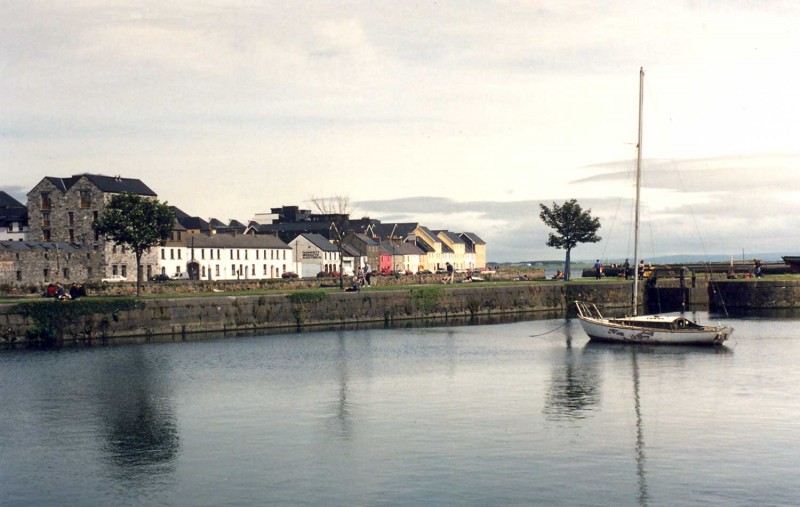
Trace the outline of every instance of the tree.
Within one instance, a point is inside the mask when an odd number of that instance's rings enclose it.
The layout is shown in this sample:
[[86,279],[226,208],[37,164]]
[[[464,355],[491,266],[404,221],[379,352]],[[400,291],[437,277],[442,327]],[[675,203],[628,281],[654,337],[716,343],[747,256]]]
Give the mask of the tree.
[[599,219],[591,216],[591,209],[584,212],[575,199],[571,199],[560,206],[554,202],[551,209],[540,203],[540,218],[547,226],[555,230],[555,233],[550,231],[546,245],[548,246],[566,250],[566,256],[564,274],[566,280],[570,280],[570,259],[571,251],[578,243],[596,243],[602,239],[596,233],[600,227]]
[[353,231],[349,229],[349,215],[351,211],[350,200],[348,196],[337,195],[332,197],[311,197],[310,200],[318,210],[322,219],[330,223],[330,240],[337,248],[339,256],[339,280],[340,288],[344,289],[343,266],[343,260],[346,246],[351,243],[354,235]]
[[137,278],[136,291],[138,297],[142,280],[141,259],[143,253],[155,246],[162,245],[170,237],[175,220],[175,216],[167,204],[132,193],[121,193],[113,195],[98,218],[93,221],[93,226],[100,235],[120,246],[127,246],[135,253]]

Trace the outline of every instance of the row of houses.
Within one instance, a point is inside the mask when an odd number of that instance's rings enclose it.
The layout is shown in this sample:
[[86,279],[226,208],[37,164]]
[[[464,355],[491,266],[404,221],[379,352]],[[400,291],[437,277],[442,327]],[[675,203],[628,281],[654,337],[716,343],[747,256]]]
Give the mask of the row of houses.
[[[172,207],[176,218],[171,237],[165,244],[146,253],[142,258],[142,277],[151,278],[158,274],[176,277],[209,280],[230,280],[279,278],[293,272],[302,277],[315,276],[322,272],[335,273],[343,266],[344,274],[351,274],[368,263],[373,270],[385,273],[410,273],[443,270],[448,262],[458,270],[484,269],[486,262],[486,244],[475,234],[431,229],[418,223],[384,223],[370,218],[352,219],[346,214],[318,214],[292,205],[271,209],[270,214],[258,214],[246,224],[231,219],[227,224],[215,219],[206,220]],[[155,199],[157,195],[142,180],[82,173],[67,178],[46,177],[28,192],[26,206],[0,190],[0,283],[36,285],[57,281],[95,281],[107,278],[135,278],[135,255],[99,236],[91,225],[114,194],[128,192]]]

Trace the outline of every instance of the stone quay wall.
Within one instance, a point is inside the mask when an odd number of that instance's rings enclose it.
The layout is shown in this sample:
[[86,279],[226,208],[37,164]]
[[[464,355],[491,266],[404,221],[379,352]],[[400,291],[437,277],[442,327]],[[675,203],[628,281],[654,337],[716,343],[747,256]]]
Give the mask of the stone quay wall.
[[[431,285],[407,289],[342,292],[335,290],[316,290],[274,295],[186,297],[166,299],[145,299],[125,298],[119,301],[130,302],[130,307],[115,307],[102,304],[90,297],[73,301],[34,301],[19,306],[11,304],[0,305],[0,342],[23,342],[41,339],[43,332],[56,342],[106,340],[118,337],[169,335],[178,336],[199,332],[230,332],[268,329],[381,322],[389,324],[399,320],[467,316],[479,316],[529,312],[556,312],[562,315],[573,310],[571,303],[577,299],[594,302],[606,308],[625,308],[629,300],[630,283],[579,284],[520,282],[507,285],[462,284],[457,286]],[[46,317],[34,315],[29,305],[46,310]],[[88,305],[83,313],[78,305]],[[38,305],[59,305],[44,308]]]
[[719,281],[714,284],[715,292],[709,291],[709,305],[712,310],[720,310],[724,307],[735,309],[800,309],[800,280],[796,279],[772,280],[750,279],[744,280]]

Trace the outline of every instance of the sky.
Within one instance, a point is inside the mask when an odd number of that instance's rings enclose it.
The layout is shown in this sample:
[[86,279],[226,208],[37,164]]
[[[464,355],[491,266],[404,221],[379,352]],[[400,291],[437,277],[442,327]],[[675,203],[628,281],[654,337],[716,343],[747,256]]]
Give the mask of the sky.
[[545,246],[549,231],[539,218],[540,207],[573,199],[601,220],[600,243],[578,245],[573,259],[633,257],[632,223],[640,67],[645,69],[641,257],[675,254],[720,254],[742,258],[756,253],[799,254],[800,84],[800,3],[793,1],[596,1],[582,0],[536,1],[169,1],[0,0],[0,187],[25,203],[25,194],[44,177],[90,173],[141,179],[163,200],[195,216],[245,221],[276,206],[295,205],[312,209],[311,197],[348,196],[354,216],[419,223],[434,229],[473,232],[485,240],[490,262],[564,258],[564,252]]

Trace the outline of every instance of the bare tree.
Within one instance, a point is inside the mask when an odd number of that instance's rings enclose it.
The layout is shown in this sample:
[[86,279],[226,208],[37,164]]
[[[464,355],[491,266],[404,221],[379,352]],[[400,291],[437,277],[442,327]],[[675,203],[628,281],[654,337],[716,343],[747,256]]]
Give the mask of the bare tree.
[[331,197],[317,197],[311,196],[310,200],[316,208],[320,216],[320,220],[327,221],[330,225],[330,236],[329,238],[336,247],[339,254],[339,282],[340,288],[344,289],[343,266],[343,261],[345,249],[352,241],[354,233],[349,227],[349,216],[352,210],[349,196],[336,195]]

